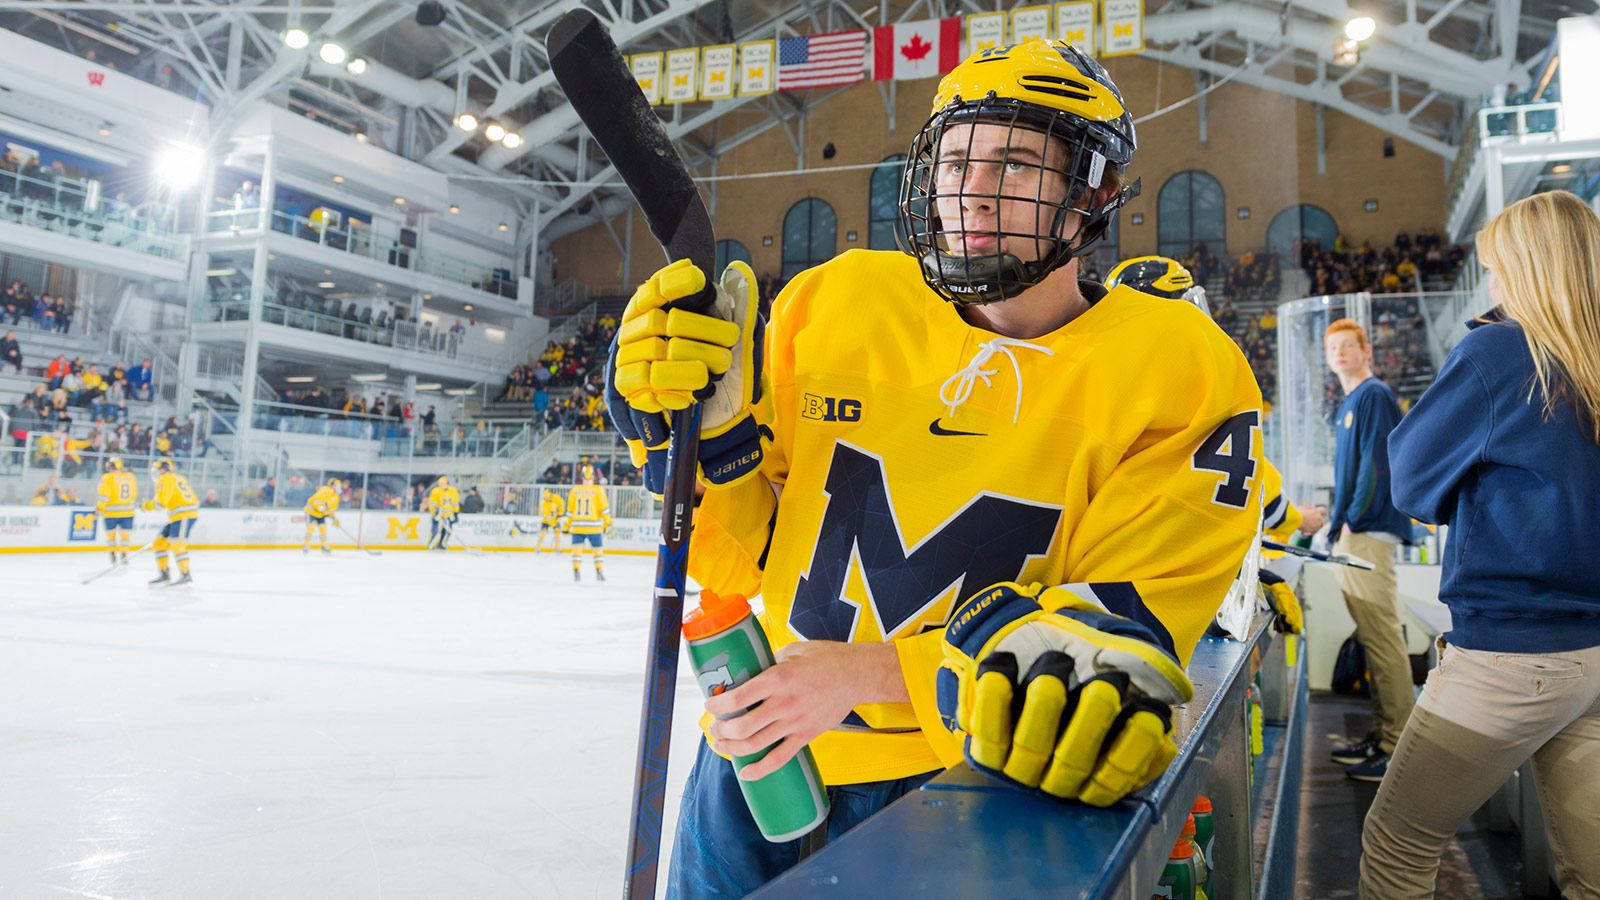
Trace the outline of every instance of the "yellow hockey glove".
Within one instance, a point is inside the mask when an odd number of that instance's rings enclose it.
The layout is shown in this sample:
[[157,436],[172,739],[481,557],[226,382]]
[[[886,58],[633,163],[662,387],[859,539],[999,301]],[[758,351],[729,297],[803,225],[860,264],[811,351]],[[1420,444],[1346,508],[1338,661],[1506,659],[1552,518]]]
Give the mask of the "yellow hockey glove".
[[1262,593],[1275,617],[1274,625],[1279,633],[1302,634],[1304,626],[1303,612],[1298,600],[1291,587],[1281,576],[1267,569],[1260,569],[1259,574],[1259,582]]
[[702,477],[713,488],[735,484],[759,469],[762,447],[752,410],[762,393],[762,344],[764,328],[754,274],[744,262],[733,261],[723,271],[712,307],[705,314],[665,308],[672,303],[693,296],[705,287],[705,275],[685,258],[661,269],[636,291],[627,306],[607,360],[606,408],[627,444],[634,464],[644,469],[646,485],[655,494],[665,489],[665,455],[670,438],[668,412],[686,408],[696,397],[702,401],[699,460]]
[[1105,807],[1155,780],[1178,752],[1172,737],[1171,706],[1192,699],[1193,687],[1175,659],[1158,645],[1154,633],[1135,621],[1106,612],[1062,588],[1004,582],[982,590],[955,611],[945,632],[945,661],[938,677],[938,703],[947,728],[965,735],[964,754],[975,768],[1056,797]]

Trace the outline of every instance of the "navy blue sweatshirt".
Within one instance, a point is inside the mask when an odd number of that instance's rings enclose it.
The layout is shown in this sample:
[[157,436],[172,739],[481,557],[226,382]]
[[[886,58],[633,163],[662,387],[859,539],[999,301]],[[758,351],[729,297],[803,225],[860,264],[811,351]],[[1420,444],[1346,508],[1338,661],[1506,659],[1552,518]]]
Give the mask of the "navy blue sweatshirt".
[[1401,415],[1395,395],[1388,385],[1375,377],[1369,377],[1348,394],[1340,406],[1335,419],[1336,439],[1334,461],[1335,490],[1328,516],[1334,538],[1338,539],[1343,525],[1348,524],[1353,532],[1387,532],[1409,543],[1411,530],[1409,517],[1395,509],[1390,494],[1389,438]]
[[1600,448],[1570,402],[1559,400],[1550,419],[1543,417],[1544,396],[1537,390],[1532,357],[1520,327],[1509,321],[1478,322],[1450,354],[1437,379],[1390,438],[1394,503],[1420,520],[1450,525],[1439,597],[1452,611],[1453,627],[1446,640],[1466,648],[1502,652],[1562,652],[1600,645],[1600,564],[1593,545],[1594,517],[1600,510]]

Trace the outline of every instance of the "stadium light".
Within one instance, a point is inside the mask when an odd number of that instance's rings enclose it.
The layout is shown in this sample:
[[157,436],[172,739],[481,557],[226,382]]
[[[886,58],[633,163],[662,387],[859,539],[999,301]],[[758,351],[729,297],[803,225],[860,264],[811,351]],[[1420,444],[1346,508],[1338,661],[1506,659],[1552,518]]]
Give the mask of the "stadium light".
[[1344,33],[1347,38],[1358,43],[1369,40],[1375,33],[1377,24],[1373,17],[1362,15],[1350,19],[1344,26]]
[[306,31],[300,28],[296,27],[287,30],[283,35],[283,41],[290,49],[297,50],[303,49],[309,45],[310,37]]
[[472,132],[477,129],[479,122],[478,118],[473,114],[469,112],[462,112],[455,118],[455,125],[462,130],[468,132]]
[[323,42],[318,51],[318,56],[325,63],[331,65],[338,65],[346,61],[347,55],[345,48],[333,41]]
[[357,76],[363,75],[368,69],[368,62],[365,58],[357,57],[349,60],[346,66],[347,72],[352,75]]
[[484,134],[487,139],[492,142],[500,142],[506,135],[506,129],[499,122],[489,121],[484,128]]
[[508,149],[516,149],[523,144],[523,139],[519,132],[513,131],[508,131],[502,139],[502,145]]
[[190,187],[198,181],[205,161],[205,154],[203,148],[185,143],[171,143],[155,157],[155,174],[161,183],[180,191]]

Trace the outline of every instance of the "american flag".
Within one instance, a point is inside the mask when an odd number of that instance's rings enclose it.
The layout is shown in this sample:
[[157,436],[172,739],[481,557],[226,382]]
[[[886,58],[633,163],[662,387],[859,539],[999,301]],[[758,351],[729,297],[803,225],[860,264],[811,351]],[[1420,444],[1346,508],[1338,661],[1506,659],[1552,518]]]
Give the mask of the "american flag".
[[857,30],[795,37],[780,38],[778,52],[778,89],[788,91],[851,84],[864,78],[867,35],[866,30]]

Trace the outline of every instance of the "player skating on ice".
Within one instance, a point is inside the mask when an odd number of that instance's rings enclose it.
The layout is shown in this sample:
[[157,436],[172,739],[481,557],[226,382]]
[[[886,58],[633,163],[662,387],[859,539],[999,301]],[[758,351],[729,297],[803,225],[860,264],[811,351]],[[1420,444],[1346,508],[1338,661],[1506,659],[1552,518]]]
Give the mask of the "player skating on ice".
[[544,552],[547,536],[550,541],[551,549],[560,550],[561,522],[565,513],[565,503],[560,494],[553,490],[546,488],[542,490],[540,509],[540,528],[536,543],[536,552]]
[[309,553],[313,531],[318,533],[321,554],[331,555],[327,537],[327,528],[330,520],[337,524],[338,520],[336,514],[340,506],[342,483],[336,478],[329,478],[327,482],[309,497],[304,507],[306,518],[306,527],[303,554]]
[[98,488],[97,514],[101,517],[112,563],[126,562],[130,548],[134,515],[137,504],[138,489],[136,475],[125,470],[124,462],[116,456],[107,461],[107,470],[101,477]]
[[429,549],[447,550],[448,542],[459,512],[461,502],[459,492],[449,481],[448,476],[440,476],[426,497],[423,508],[431,515]]
[[771,751],[741,774],[758,780],[810,745],[827,786],[859,795],[861,803],[835,804],[827,834],[837,835],[963,757],[979,770],[1055,797],[1106,806],[1157,778],[1175,755],[1170,708],[1193,696],[1182,666],[1218,608],[1257,532],[1260,395],[1242,352],[1195,307],[1078,280],[1079,262],[1136,188],[1124,186],[1136,139],[1123,99],[1101,66],[1064,42],[1035,41],[976,54],[941,80],[930,118],[911,144],[899,211],[905,252],[850,251],[793,278],[776,299],[764,342],[752,270],[740,261],[723,270],[711,316],[662,308],[703,288],[706,276],[684,261],[657,272],[629,301],[608,368],[608,405],[652,491],[663,490],[668,410],[681,408],[720,374],[704,405],[698,461],[705,494],[696,515],[688,574],[710,591],[763,597],[762,625],[780,662],[706,704],[714,715],[684,796],[668,896],[745,895],[797,862],[802,842],[767,843],[749,815],[727,756]]
[[[192,580],[188,550],[188,540],[198,514],[199,503],[186,477],[176,472],[172,460],[163,458],[152,463],[150,472],[154,485],[154,499],[145,502],[142,507],[147,510],[163,509],[167,516],[167,522],[153,544],[159,575],[149,583],[153,586],[190,584]],[[175,560],[179,576],[174,582],[171,578],[170,565]]]
[[566,512],[561,531],[571,533],[571,557],[574,580],[581,581],[581,560],[585,545],[591,549],[596,580],[604,582],[603,539],[612,522],[604,488],[598,485],[597,473],[593,466],[583,464],[579,471],[579,483],[570,491],[565,504]]

